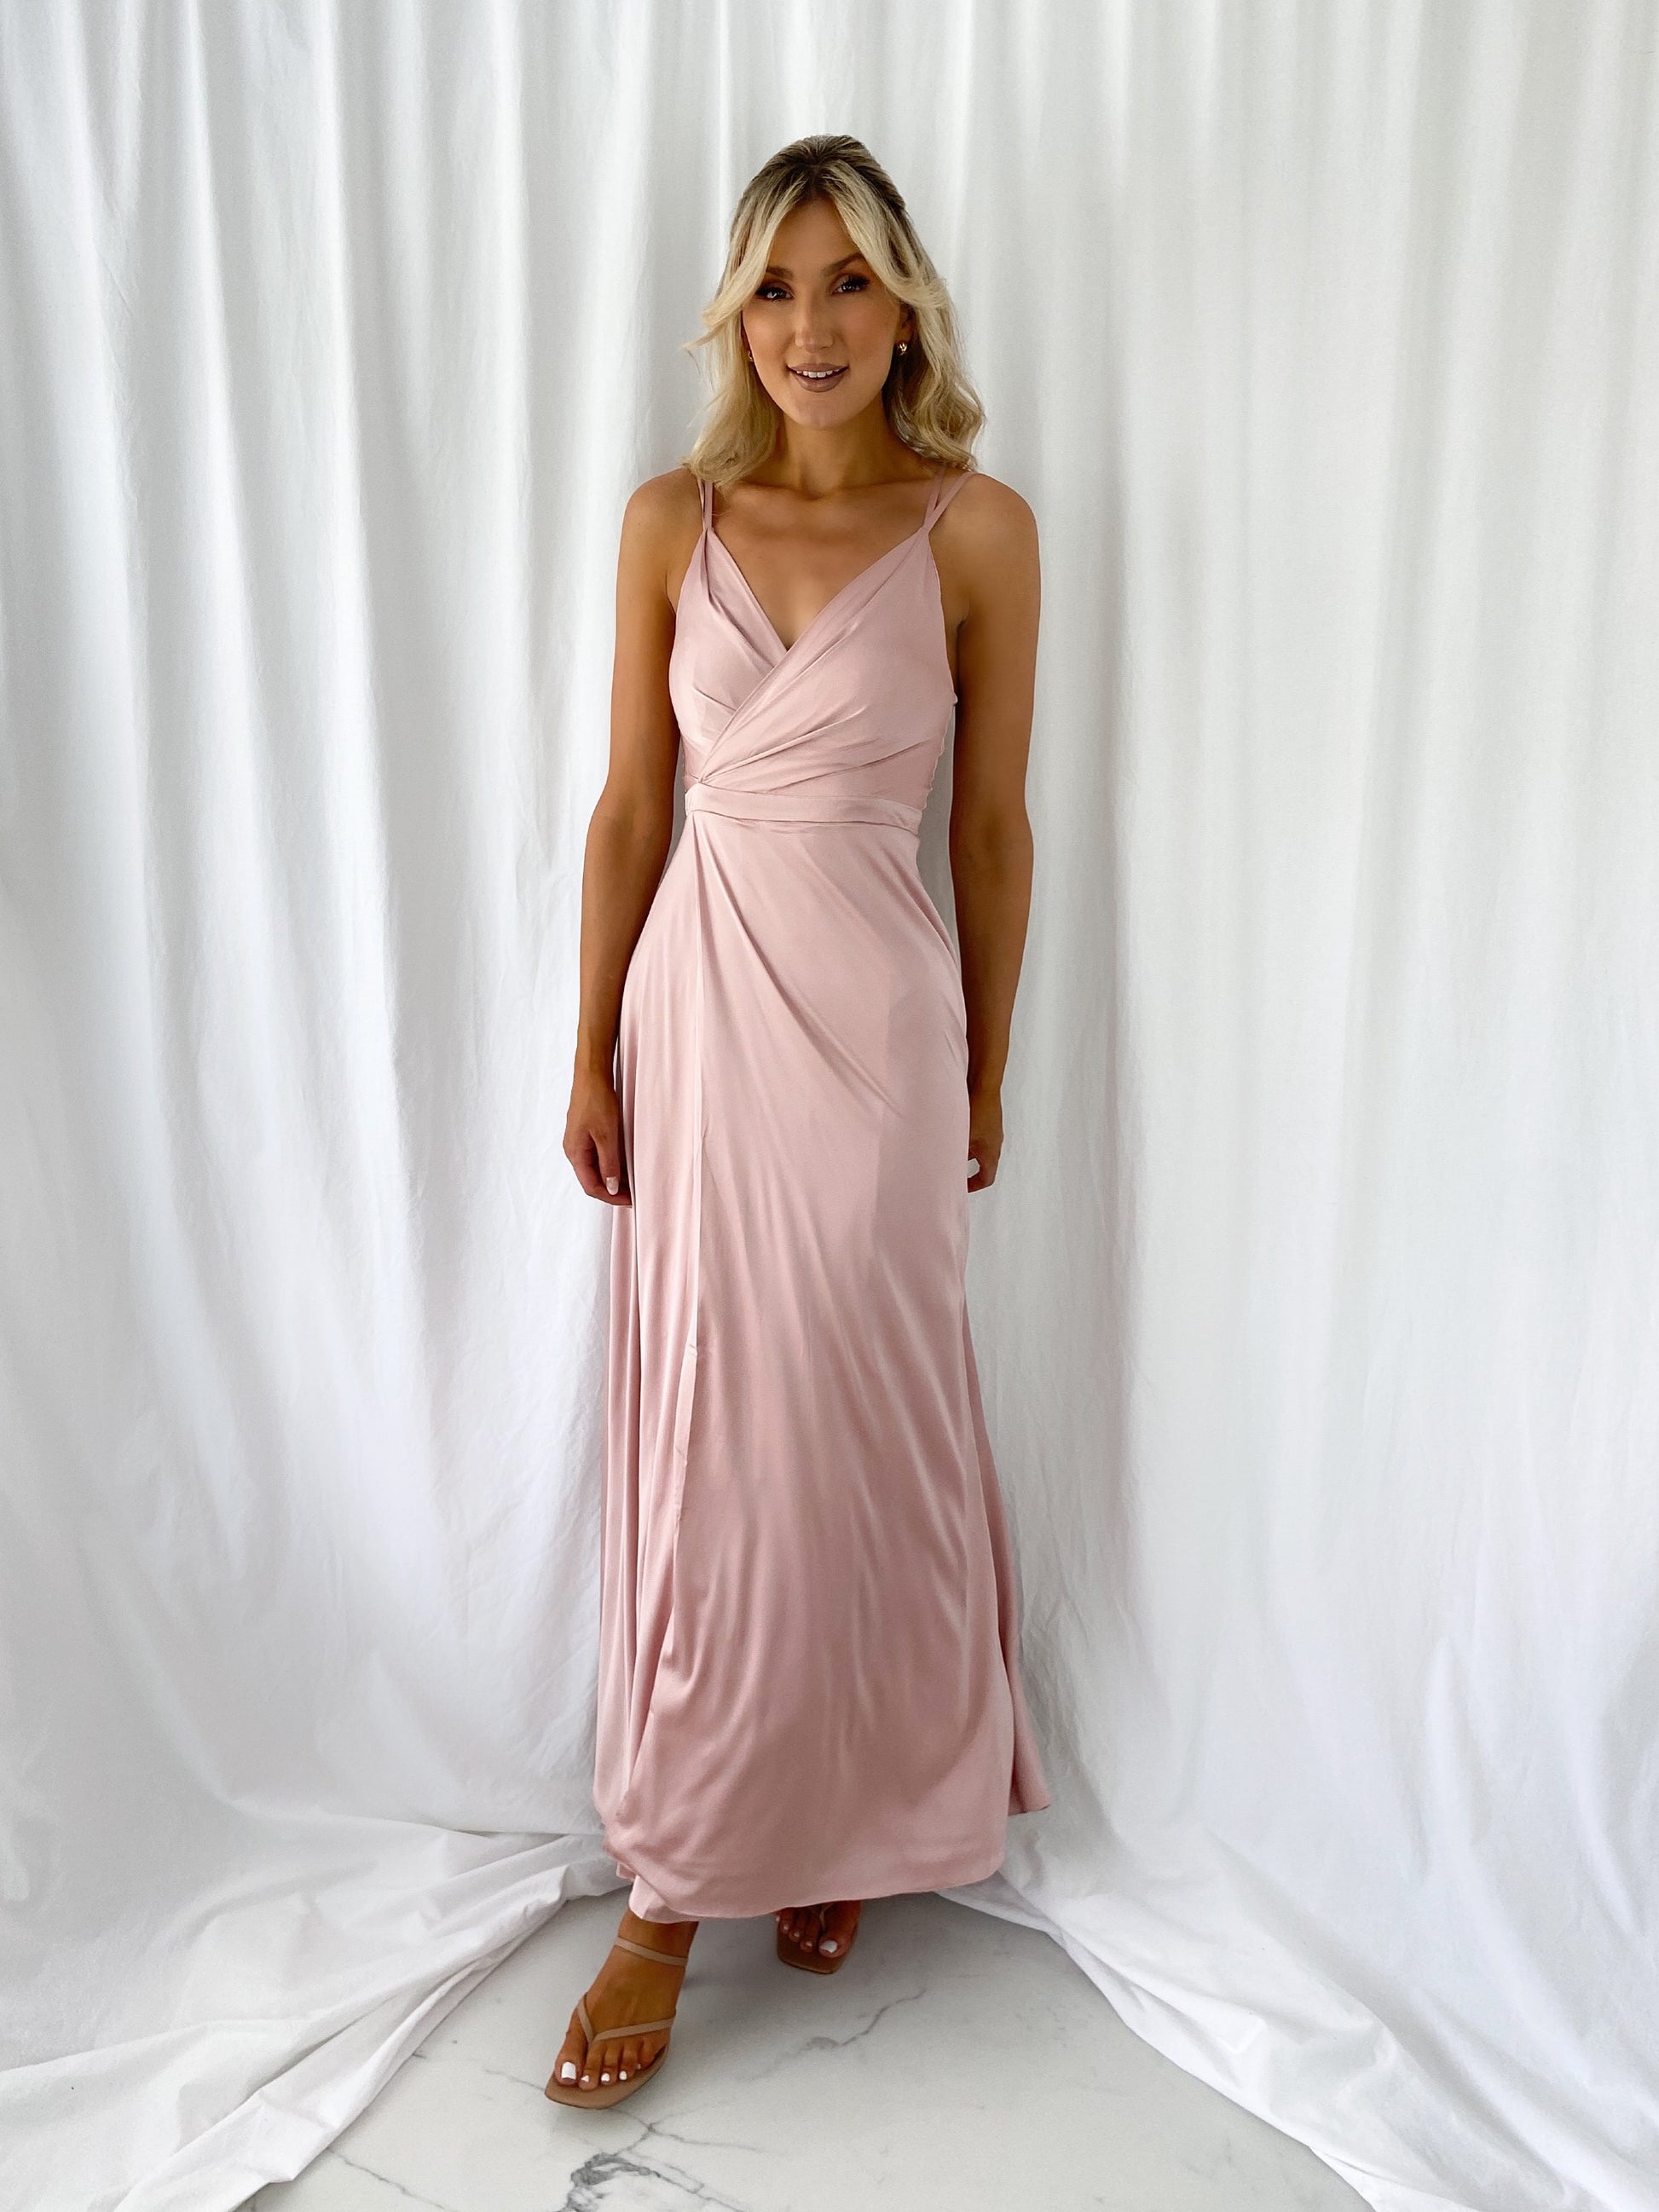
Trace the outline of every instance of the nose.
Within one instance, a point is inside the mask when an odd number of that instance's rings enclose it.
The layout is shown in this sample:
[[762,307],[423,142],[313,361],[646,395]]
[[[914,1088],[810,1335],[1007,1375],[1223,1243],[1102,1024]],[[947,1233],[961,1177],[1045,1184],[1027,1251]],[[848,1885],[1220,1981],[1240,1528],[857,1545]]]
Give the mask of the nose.
[[824,303],[803,295],[799,301],[793,342],[798,352],[811,354],[831,335],[831,325]]

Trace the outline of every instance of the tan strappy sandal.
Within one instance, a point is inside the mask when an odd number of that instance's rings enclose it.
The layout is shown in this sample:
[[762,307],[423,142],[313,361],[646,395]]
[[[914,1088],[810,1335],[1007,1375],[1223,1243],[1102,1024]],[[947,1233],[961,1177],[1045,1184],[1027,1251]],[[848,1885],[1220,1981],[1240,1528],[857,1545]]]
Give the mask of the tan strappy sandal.
[[[560,2081],[556,2068],[544,2088],[546,2098],[566,2105],[587,2108],[608,2106],[626,2098],[660,2072],[672,2038],[665,2033],[664,2044],[656,2054],[627,2080],[617,2080],[583,2089],[577,2081]],[[586,2039],[590,2060],[596,2045],[607,2040],[624,2040],[659,2032],[672,2031],[673,2017],[655,2021],[635,2021],[596,2032],[586,2010],[584,1995],[577,2000],[576,2013]],[[690,1957],[651,1948],[626,1937],[617,1936],[613,1945],[645,1958],[685,1967]]]
[[807,1971],[823,1974],[831,1974],[840,1970],[854,1946],[862,1918],[861,1912],[842,1950],[833,1956],[827,1957],[816,1952],[809,1954],[786,1936],[780,1918],[776,1920],[775,1940],[776,1955],[784,1963]]

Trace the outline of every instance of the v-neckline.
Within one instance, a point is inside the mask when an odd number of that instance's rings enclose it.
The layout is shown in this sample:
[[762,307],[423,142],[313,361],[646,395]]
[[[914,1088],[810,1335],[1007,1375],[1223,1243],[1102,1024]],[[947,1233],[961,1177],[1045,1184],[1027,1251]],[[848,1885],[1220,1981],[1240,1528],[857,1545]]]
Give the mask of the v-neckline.
[[925,534],[933,516],[934,498],[949,470],[941,468],[933,478],[922,521],[909,534],[856,573],[809,621],[789,644],[786,645],[758,598],[737,558],[715,530],[711,497],[704,526],[704,537],[718,545],[766,630],[779,655],[779,664],[789,658],[857,585]]

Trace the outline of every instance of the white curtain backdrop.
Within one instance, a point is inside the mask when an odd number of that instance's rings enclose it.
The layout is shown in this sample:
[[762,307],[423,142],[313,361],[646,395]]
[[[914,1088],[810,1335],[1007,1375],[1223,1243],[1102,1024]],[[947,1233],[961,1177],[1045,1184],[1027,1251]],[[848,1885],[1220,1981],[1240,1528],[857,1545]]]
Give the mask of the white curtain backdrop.
[[[0,1],[0,1518],[7,2212],[222,2212],[323,2149],[463,1994],[566,1899],[617,1886],[591,1805],[605,1262],[610,1225],[563,1161],[583,836],[605,764],[617,531],[627,492],[684,450],[701,394],[690,337],[742,181],[801,131],[850,129],[891,167],[957,300],[990,426],[980,454],[1039,514],[1046,592],[1030,795],[1039,861],[997,1187],[972,1203],[971,1313],[1024,1590],[1027,1680],[1056,1803],[1012,1828],[1006,1875],[965,1898],[1047,1930],[1149,2045],[1311,2148],[1380,2212],[1651,2212],[1659,2203],[1659,10],[1646,0],[908,0],[330,5],[320,0]],[[946,914],[944,777],[924,831],[924,866]]]

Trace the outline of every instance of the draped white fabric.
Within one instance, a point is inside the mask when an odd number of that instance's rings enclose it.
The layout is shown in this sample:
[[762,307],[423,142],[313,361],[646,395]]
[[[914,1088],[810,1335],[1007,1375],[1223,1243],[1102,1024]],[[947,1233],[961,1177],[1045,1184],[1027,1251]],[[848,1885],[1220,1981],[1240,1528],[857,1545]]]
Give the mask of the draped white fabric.
[[[980,458],[1030,498],[1043,532],[1045,607],[1030,794],[1039,865],[996,1188],[972,1202],[971,1311],[1024,1587],[1026,1678],[1056,1803],[1012,1828],[1006,1875],[968,1899],[1046,1928],[1149,2044],[1312,2148],[1381,2212],[1648,2212],[1659,2203],[1654,2027],[1659,1254],[1659,13],[1638,0],[1273,4],[440,5],[5,3],[0,14],[0,1106],[7,2207],[44,2212],[222,2212],[320,2151],[457,1999],[565,1898],[615,1885],[591,1807],[605,1260],[610,1227],[563,1161],[583,836],[605,760],[616,534],[627,491],[684,450],[701,388],[686,354],[742,180],[802,131],[853,130],[891,167],[957,298],[989,424]],[[947,915],[941,787],[923,859]]]

